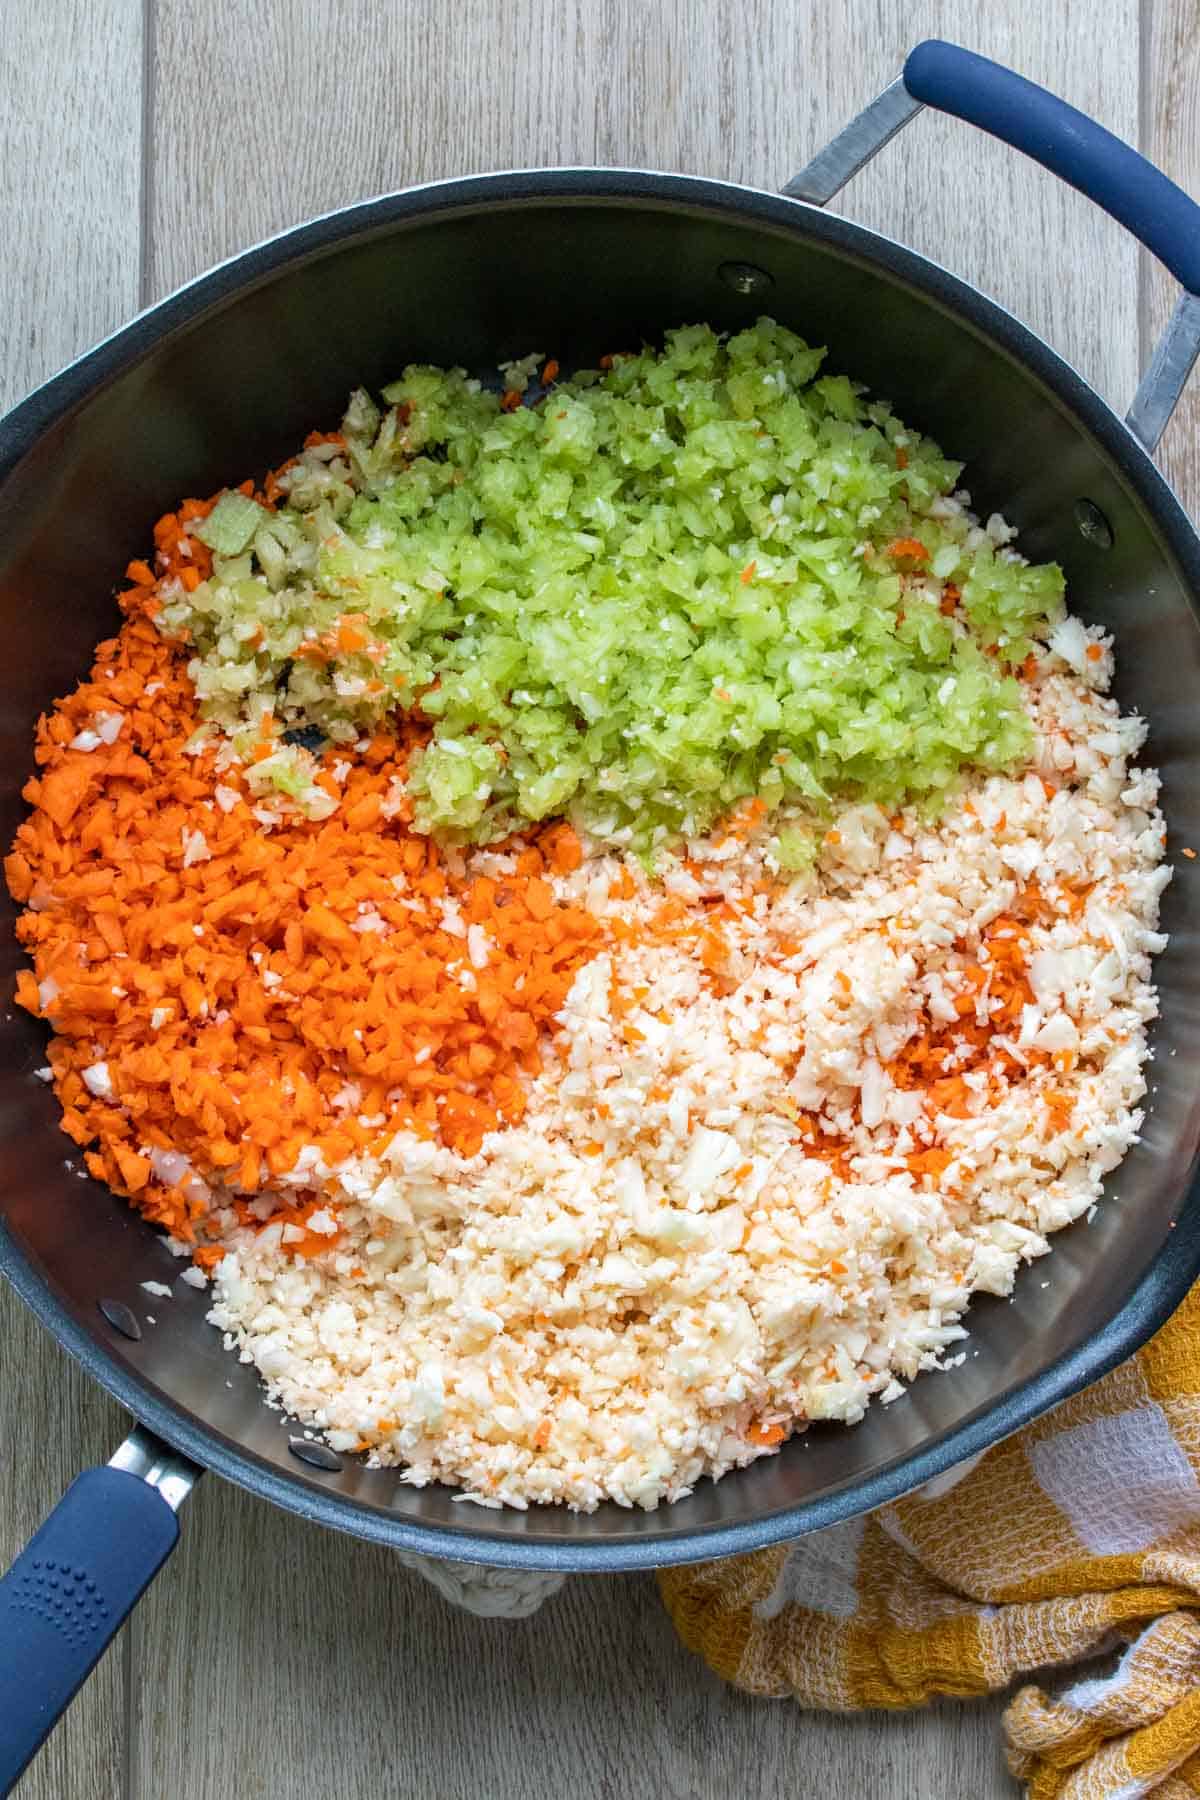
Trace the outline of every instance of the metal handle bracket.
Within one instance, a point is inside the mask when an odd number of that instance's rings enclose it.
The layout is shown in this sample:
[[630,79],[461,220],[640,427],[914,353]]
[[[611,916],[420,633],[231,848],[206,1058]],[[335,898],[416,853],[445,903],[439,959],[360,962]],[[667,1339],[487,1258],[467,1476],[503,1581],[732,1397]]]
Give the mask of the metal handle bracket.
[[136,1476],[157,1491],[173,1512],[177,1513],[202,1473],[202,1469],[180,1454],[139,1424],[134,1426],[129,1434],[109,1460],[108,1466]]
[[782,189],[787,196],[825,206],[926,104],[977,126],[1030,156],[1087,195],[1136,235],[1179,279],[1184,289],[1170,322],[1151,359],[1126,418],[1127,427],[1149,453],[1155,451],[1200,352],[1200,206],[1136,150],[1051,93],[998,64],[954,45],[934,40],[918,45],[907,58],[902,76],[888,86]]
[[825,206],[846,183],[873,159],[923,107],[923,102],[913,99],[900,76],[883,90],[806,165],[781,190],[786,196],[803,200],[818,206]]

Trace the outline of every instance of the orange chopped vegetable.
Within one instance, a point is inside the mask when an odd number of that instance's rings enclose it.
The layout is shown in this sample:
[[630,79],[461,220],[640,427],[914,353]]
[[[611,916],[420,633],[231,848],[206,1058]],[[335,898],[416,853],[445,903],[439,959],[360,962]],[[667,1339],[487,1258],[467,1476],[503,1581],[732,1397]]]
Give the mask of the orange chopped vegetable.
[[928,561],[931,552],[918,539],[911,537],[897,538],[886,546],[885,553],[896,560],[905,559],[917,561]]
[[[544,831],[535,864],[497,884],[451,877],[435,846],[380,810],[407,753],[402,743],[379,737],[358,757],[341,785],[322,773],[340,808],[323,822],[289,818],[267,836],[256,830],[245,799],[226,813],[210,805],[218,780],[212,753],[184,753],[199,720],[184,647],[161,638],[138,587],[120,636],[99,646],[92,676],[39,723],[36,775],[25,787],[32,809],[5,865],[16,898],[52,893],[54,905],[23,913],[17,931],[34,964],[15,983],[18,1003],[40,1014],[39,982],[55,984],[48,1059],[68,1130],[86,1149],[91,1171],[185,1242],[203,1235],[204,1204],[154,1177],[146,1146],[175,1149],[203,1176],[250,1194],[290,1168],[311,1144],[331,1166],[406,1126],[472,1155],[487,1131],[520,1117],[525,1103],[521,1075],[538,1067],[538,1040],[560,1009],[575,970],[600,944],[600,926],[583,908],[559,904],[538,869],[570,870],[582,859],[578,836],[566,825]],[[464,916],[485,927],[491,948],[485,978],[471,994],[443,971],[461,956],[461,940],[445,932],[436,902],[456,897]],[[126,721],[119,739],[81,754],[68,745],[96,714],[118,708]],[[191,501],[155,529],[161,555],[205,506]],[[85,1067],[106,1061],[117,1101],[95,1097],[81,1079]],[[337,1240],[306,1229],[302,1212],[296,1255],[319,1255]],[[207,851],[202,860],[184,867],[184,841],[199,832]],[[335,1104],[348,1079],[363,1092],[357,1112]],[[352,928],[363,910],[380,918],[385,930],[360,933]],[[356,617],[337,625],[343,648],[361,635]],[[396,876],[425,903],[414,911],[393,883]]]

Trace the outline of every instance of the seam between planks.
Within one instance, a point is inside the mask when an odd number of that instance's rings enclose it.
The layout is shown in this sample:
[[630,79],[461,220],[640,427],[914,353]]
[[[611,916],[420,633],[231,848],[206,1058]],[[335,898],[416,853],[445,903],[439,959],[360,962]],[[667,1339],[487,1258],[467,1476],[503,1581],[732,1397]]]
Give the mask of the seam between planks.
[[[1138,147],[1144,156],[1154,159],[1154,103],[1156,95],[1155,72],[1150,64],[1153,39],[1153,7],[1156,0],[1139,0],[1138,23],[1139,37],[1137,63],[1138,95],[1137,99]],[[1155,272],[1150,253],[1139,246],[1137,285],[1138,356],[1138,379],[1146,368],[1151,354],[1153,329],[1152,312],[1152,286]]]
[[141,1760],[139,1729],[138,1685],[141,1673],[142,1655],[141,1631],[138,1622],[138,1614],[136,1609],[121,1631],[120,1650],[122,1666],[122,1729],[121,1800],[142,1800]]
[[[154,156],[156,82],[156,46],[157,0],[141,0],[140,122],[138,216],[138,308],[143,309],[151,303],[155,212]],[[121,1632],[119,1650],[121,1661],[121,1800],[142,1800],[142,1777],[139,1732],[138,1686],[141,1677],[142,1651],[141,1635],[136,1610]]]
[[155,192],[154,187],[154,142],[156,79],[156,24],[157,0],[142,0],[142,41],[140,114],[139,247],[139,307],[143,309],[150,304],[154,233]]

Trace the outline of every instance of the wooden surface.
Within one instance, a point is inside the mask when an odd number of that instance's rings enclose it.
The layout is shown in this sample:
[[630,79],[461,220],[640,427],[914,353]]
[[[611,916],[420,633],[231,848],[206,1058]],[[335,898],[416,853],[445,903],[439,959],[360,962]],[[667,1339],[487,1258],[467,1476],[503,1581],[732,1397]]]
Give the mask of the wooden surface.
[[[5,245],[0,286],[0,407],[5,408],[70,357],[122,322],[138,304],[141,26],[140,0],[119,0],[102,19],[88,0],[36,9],[6,10],[0,24],[0,224]],[[107,1458],[126,1429],[121,1411],[84,1378],[0,1281],[0,1566],[6,1566],[63,1489],[81,1467]],[[124,1645],[112,1649],[25,1784],[29,1795],[64,1800],[105,1800],[122,1792],[129,1676]]]
[[[1146,148],[1182,183],[1200,191],[1200,0],[993,0],[988,7],[942,0],[515,0],[41,0],[29,24],[10,6],[0,23],[1,382],[9,400],[144,302],[266,233],[371,192],[470,169],[550,162],[640,162],[777,186],[897,69],[906,48],[923,35],[949,36],[1011,63]],[[577,1580],[531,1622],[482,1622],[455,1614],[384,1551],[314,1532],[210,1479],[189,1505],[181,1550],[21,1790],[31,1800],[224,1800],[224,1796],[512,1800],[560,1791],[587,1800],[716,1800],[727,1793],[847,1800],[993,1800],[1016,1792],[1002,1770],[996,1703],[892,1718],[832,1719],[749,1701],[724,1687],[676,1645],[648,1579]],[[1076,196],[988,140],[926,114],[836,204],[978,282],[1047,337],[1122,406],[1172,296],[1122,233]],[[16,1549],[77,1467],[107,1454],[122,1432],[116,1412],[0,1293],[0,1557]],[[1163,448],[1186,499],[1200,498],[1200,389]]]

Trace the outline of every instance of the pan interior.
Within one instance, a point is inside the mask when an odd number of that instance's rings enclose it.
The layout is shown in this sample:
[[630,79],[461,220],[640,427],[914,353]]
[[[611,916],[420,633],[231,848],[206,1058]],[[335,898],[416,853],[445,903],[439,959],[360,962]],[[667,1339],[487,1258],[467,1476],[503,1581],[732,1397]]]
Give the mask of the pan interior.
[[[241,259],[134,326],[0,427],[0,610],[11,651],[0,698],[0,828],[6,844],[19,818],[36,714],[84,673],[94,646],[117,622],[111,595],[158,513],[186,493],[204,493],[283,458],[309,428],[335,424],[352,385],[380,386],[410,360],[463,364],[480,375],[534,348],[573,368],[691,321],[738,329],[764,310],[829,352],[827,367],[861,380],[961,460],[978,510],[1003,509],[1031,557],[1062,562],[1073,611],[1116,630],[1121,704],[1147,716],[1173,844],[1200,846],[1200,639],[1191,595],[1197,548],[1185,521],[1098,401],[1033,340],[951,279],[862,231],[779,201],[678,178],[585,179],[584,175],[462,184],[370,206]],[[79,1173],[49,1093],[32,1072],[43,1060],[42,1029],[11,1007],[0,1018],[0,1254],[45,1319],[134,1410],[193,1454],[284,1503],[343,1528],[452,1555],[574,1568],[665,1561],[749,1546],[862,1510],[1001,1435],[1127,1350],[1195,1271],[1195,1210],[1185,1204],[1200,1131],[1196,874],[1184,862],[1164,900],[1170,946],[1157,964],[1164,1013],[1154,1033],[1151,1104],[1143,1140],[1116,1174],[1096,1217],[1057,1236],[1053,1256],[1020,1276],[1012,1301],[976,1300],[963,1367],[928,1377],[855,1428],[813,1427],[779,1454],[656,1513],[480,1512],[439,1487],[418,1491],[347,1459],[340,1474],[302,1466],[288,1451],[289,1421],[263,1404],[255,1374],[228,1355],[204,1318],[206,1296],[180,1285],[135,1343],[114,1332],[97,1311],[100,1298],[122,1301],[145,1321],[144,1280],[170,1280],[179,1270],[149,1226]],[[1114,540],[1107,550],[1077,527],[1081,498],[1102,510]],[[10,927],[0,943],[6,992],[21,960]],[[1141,1284],[1141,1296],[1117,1332],[1111,1323]],[[748,294],[728,265],[757,272]]]

